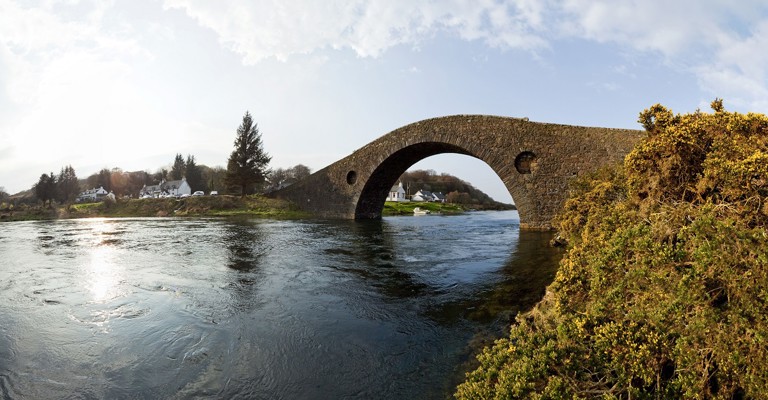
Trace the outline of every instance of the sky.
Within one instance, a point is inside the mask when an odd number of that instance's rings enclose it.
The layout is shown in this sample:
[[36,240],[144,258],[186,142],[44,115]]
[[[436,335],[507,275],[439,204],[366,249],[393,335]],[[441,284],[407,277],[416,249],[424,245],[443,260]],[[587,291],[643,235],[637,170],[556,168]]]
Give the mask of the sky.
[[[640,129],[636,116],[643,110],[658,102],[679,113],[707,110],[713,98],[722,98],[730,111],[768,113],[768,4],[763,0],[299,0],[210,1],[206,0],[0,0],[0,187],[10,194],[31,188],[41,175],[71,164],[81,179],[103,168],[155,171],[172,163],[176,153],[195,156],[198,164],[225,167],[242,117],[248,110],[257,123],[273,168],[305,164],[315,172],[396,128],[424,119],[455,114],[479,114],[529,118],[533,121],[574,125]],[[440,155],[423,160],[412,167],[450,173],[470,182],[499,201],[513,201],[498,176],[482,161],[461,155]]]

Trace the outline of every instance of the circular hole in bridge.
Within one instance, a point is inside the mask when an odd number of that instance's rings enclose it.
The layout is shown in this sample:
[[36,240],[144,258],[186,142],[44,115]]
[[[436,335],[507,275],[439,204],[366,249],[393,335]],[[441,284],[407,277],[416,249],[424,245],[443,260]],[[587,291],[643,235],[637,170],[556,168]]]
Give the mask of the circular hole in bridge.
[[357,174],[356,172],[352,170],[347,173],[346,180],[349,185],[354,185],[357,179]]
[[525,151],[517,155],[514,162],[515,167],[517,171],[521,174],[531,174],[533,166],[535,167],[537,160],[537,156],[533,152]]

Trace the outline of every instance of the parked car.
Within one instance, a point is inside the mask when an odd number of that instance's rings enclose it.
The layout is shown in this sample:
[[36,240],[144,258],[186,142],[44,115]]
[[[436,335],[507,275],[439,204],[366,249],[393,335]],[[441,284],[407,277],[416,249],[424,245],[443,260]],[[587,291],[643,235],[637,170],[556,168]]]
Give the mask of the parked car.
[[215,196],[219,194],[218,193],[217,191],[211,191],[210,194],[211,196]]
[[196,191],[191,195],[194,196],[204,196],[204,192],[202,191]]

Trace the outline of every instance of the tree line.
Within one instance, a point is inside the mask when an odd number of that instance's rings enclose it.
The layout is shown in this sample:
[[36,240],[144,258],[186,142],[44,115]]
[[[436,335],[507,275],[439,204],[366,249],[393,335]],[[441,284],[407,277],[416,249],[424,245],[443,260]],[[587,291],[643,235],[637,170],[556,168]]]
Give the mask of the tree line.
[[[209,191],[223,185],[224,176],[226,172],[222,167],[210,167],[195,164],[194,156],[189,155],[180,169],[177,163],[171,169],[163,168],[152,174],[146,171],[124,171],[120,168],[105,168],[83,179],[78,179],[74,168],[70,165],[63,167],[58,175],[52,172],[42,174],[32,191],[36,198],[44,203],[49,203],[54,200],[60,203],[72,202],[84,189],[101,188],[120,197],[128,197],[135,196],[146,185],[158,184],[163,181],[179,180],[185,177],[193,191],[198,190]],[[177,159],[182,156],[177,153]]]
[[60,174],[56,175],[52,172],[49,174],[43,172],[38,181],[33,187],[33,191],[36,198],[46,204],[51,204],[53,200],[63,203],[72,201],[79,194],[79,182],[73,167],[69,165],[61,168]]
[[446,202],[455,204],[491,206],[499,204],[485,193],[473,186],[473,185],[454,176],[446,173],[437,174],[434,170],[414,170],[403,173],[399,179],[408,193],[406,195],[413,195],[419,190],[444,193],[446,197]]
[[[244,195],[275,191],[286,187],[310,175],[310,168],[301,164],[287,168],[268,169],[272,157],[264,150],[261,134],[250,113],[246,111],[237,129],[232,151],[227,161],[227,168],[209,166],[197,164],[195,155],[189,154],[185,157],[177,152],[169,168],[160,168],[154,173],[143,171],[126,172],[119,168],[104,168],[84,179],[78,179],[73,167],[67,164],[57,176],[53,173],[44,173],[33,187],[32,194],[46,205],[55,200],[62,203],[72,202],[83,189],[102,188],[118,197],[135,197],[144,186],[157,185],[164,181],[186,180],[192,191],[217,192]],[[431,170],[417,170],[404,173],[399,179],[409,191],[425,190],[444,193],[448,202],[466,205],[492,206],[500,204],[472,185],[450,174],[438,174]]]
[[[61,203],[72,203],[84,189],[102,188],[118,197],[135,197],[144,186],[157,185],[164,181],[186,180],[192,191],[210,192],[215,190],[224,193],[244,195],[273,191],[287,186],[311,174],[311,169],[301,164],[291,167],[271,170],[267,167],[272,158],[264,150],[261,134],[250,113],[246,112],[236,132],[234,148],[227,161],[227,169],[220,166],[211,167],[197,163],[194,155],[190,154],[185,157],[178,152],[169,167],[160,168],[156,172],[138,171],[127,172],[118,167],[104,168],[83,179],[79,179],[73,167],[69,165],[62,167],[60,173],[43,173],[31,189],[32,200],[41,202],[45,205],[50,205],[55,201]],[[11,196],[5,192],[4,188],[0,188],[0,198],[7,201]]]

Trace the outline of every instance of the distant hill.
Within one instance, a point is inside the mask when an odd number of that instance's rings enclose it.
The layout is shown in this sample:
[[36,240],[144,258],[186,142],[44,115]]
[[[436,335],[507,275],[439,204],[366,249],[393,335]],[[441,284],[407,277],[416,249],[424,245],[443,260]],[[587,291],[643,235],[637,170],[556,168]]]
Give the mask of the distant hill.
[[498,202],[471,184],[455,176],[445,173],[438,174],[432,170],[415,170],[413,171],[407,171],[399,178],[398,182],[402,182],[408,196],[415,194],[418,190],[425,190],[433,192],[440,192],[444,194],[449,202],[474,206],[487,209],[515,209],[514,205]]
[[35,198],[34,197],[34,193],[33,189],[28,189],[19,192],[8,197],[12,200],[31,199]]

